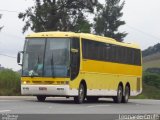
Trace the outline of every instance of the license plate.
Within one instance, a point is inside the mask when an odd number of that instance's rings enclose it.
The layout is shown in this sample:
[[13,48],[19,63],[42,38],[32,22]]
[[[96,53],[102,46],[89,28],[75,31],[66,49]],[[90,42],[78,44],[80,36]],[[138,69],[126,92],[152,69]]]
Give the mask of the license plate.
[[39,87],[39,90],[46,91],[48,89],[45,87]]

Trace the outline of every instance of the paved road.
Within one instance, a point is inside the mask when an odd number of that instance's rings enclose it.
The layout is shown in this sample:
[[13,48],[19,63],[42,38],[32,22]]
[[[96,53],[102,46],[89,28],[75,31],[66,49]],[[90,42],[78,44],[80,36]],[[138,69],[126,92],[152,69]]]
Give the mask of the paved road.
[[75,104],[72,98],[68,99],[64,98],[46,98],[48,99],[44,102],[37,102],[36,98],[31,96],[32,97],[27,96],[19,97],[5,97],[1,96],[0,99],[0,114],[3,113],[23,114],[123,114],[121,113],[126,114],[133,113],[137,114],[155,113],[160,114],[160,100],[145,100],[131,99],[128,104],[117,104],[113,103],[111,99],[100,99],[99,102],[93,103],[86,102],[83,104]]

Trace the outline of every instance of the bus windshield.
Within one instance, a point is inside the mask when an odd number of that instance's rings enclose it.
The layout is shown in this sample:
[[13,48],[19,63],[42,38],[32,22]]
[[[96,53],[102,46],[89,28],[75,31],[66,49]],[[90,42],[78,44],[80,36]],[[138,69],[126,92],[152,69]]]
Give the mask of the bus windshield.
[[69,76],[69,68],[70,64],[69,61],[70,57],[69,53],[70,49],[70,39],[68,38],[29,38],[31,39],[26,39],[24,50],[23,64],[22,75],[23,76],[32,76],[43,77],[41,76],[48,77],[65,77]]

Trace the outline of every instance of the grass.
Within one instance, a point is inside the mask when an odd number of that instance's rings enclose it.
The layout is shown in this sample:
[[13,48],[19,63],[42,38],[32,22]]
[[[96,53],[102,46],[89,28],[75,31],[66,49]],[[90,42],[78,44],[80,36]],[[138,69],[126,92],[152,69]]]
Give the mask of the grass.
[[147,68],[160,68],[160,59],[156,59],[158,60],[155,60],[143,62],[143,68],[144,72]]
[[143,89],[142,94],[139,95],[135,97],[131,97],[131,98],[138,99],[160,99],[160,89],[157,88],[153,86],[147,85],[145,82],[143,85]]
[[160,68],[160,53],[156,53],[145,57],[143,57],[143,68],[144,72],[147,68]]

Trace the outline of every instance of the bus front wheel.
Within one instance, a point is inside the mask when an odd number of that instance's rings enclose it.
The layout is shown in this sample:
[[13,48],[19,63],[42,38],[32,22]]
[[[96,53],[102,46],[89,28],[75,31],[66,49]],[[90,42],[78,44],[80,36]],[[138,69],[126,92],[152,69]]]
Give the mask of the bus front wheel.
[[79,87],[78,94],[78,96],[75,96],[74,99],[75,103],[80,104],[84,102],[85,96],[85,87],[83,83],[81,83]]
[[44,96],[38,95],[40,96],[36,96],[38,101],[40,102],[44,102],[46,98],[46,96]]
[[113,99],[115,103],[121,103],[122,101],[123,93],[123,89],[121,85],[119,85],[118,88],[117,92],[117,96],[114,96]]

